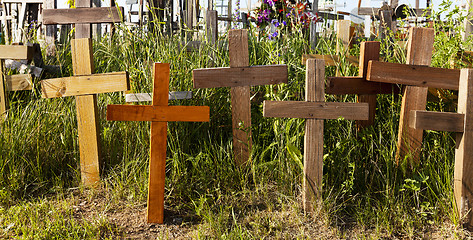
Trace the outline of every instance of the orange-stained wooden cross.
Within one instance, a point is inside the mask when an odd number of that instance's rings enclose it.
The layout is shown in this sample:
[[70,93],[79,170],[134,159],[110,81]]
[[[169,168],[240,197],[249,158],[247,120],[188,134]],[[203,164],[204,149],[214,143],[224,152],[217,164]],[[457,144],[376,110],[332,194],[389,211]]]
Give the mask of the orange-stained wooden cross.
[[94,70],[92,45],[92,41],[89,37],[82,39],[73,39],[71,43],[73,71],[74,76],[61,78],[41,80],[42,98],[53,98],[71,96],[76,96],[76,103],[78,126],[78,132],[80,156],[81,176],[82,183],[87,186],[94,186],[100,181],[100,157],[99,124],[96,94],[101,93],[123,91],[129,90],[129,81],[127,72],[123,72],[99,74],[92,74]]
[[165,164],[166,163],[167,137],[167,122],[172,121],[205,122],[209,121],[209,106],[168,106],[169,76],[169,63],[154,63],[154,76],[152,101],[152,105],[107,105],[107,120],[122,121],[151,121],[151,131],[149,172],[148,195],[147,222],[152,223],[163,223],[164,217]]
[[7,93],[8,91],[31,90],[32,86],[31,79],[32,81],[32,76],[28,74],[8,75],[4,74],[4,63],[5,59],[25,59],[30,60],[33,56],[33,48],[28,46],[18,45],[10,45],[8,46],[4,45],[0,47],[0,123],[7,117],[6,112],[8,108],[8,102]]
[[413,110],[425,110],[427,101],[428,87],[453,89],[451,84],[458,86],[459,70],[435,68],[430,67],[432,55],[434,38],[434,30],[427,28],[411,28],[409,31],[409,36],[407,54],[407,64],[401,64],[373,61],[369,61],[366,80],[370,81],[408,85],[403,90],[398,137],[396,157],[397,162],[407,159],[409,163],[418,163],[419,159],[423,136],[422,130],[409,128],[409,113]]
[[411,128],[422,131],[424,130],[449,131],[457,133],[455,155],[454,180],[454,193],[456,208],[460,218],[465,222],[467,228],[473,230],[473,215],[472,211],[473,195],[473,69],[462,69],[457,87],[459,89],[458,98],[458,106],[457,113],[445,112],[434,112],[419,110],[414,110],[410,112],[410,120],[409,124]]
[[231,87],[232,124],[233,134],[233,147],[235,162],[240,165],[246,163],[249,159],[251,151],[252,142],[251,137],[251,115],[250,86],[275,84],[280,83],[287,83],[288,74],[286,65],[254,66],[249,68],[248,37],[248,33],[246,29],[241,30],[230,30],[228,34],[229,42],[229,48],[230,68],[199,69],[193,70],[193,79],[195,88],[204,88]]
[[349,103],[325,102],[325,66],[323,60],[309,59],[306,64],[307,68],[306,75],[306,101],[264,101],[263,108],[263,113],[264,117],[299,118],[307,119],[306,121],[304,145],[303,191],[303,203],[305,211],[312,211],[314,201],[321,198],[323,167],[324,124],[323,119],[336,119],[340,117],[350,120],[368,120],[368,103]]
[[376,41],[369,41],[360,43],[359,72],[359,77],[328,77],[328,85],[326,91],[329,94],[358,94],[358,102],[365,102],[369,104],[369,120],[360,120],[356,122],[359,129],[365,128],[374,124],[376,109],[377,94],[390,94],[399,92],[399,88],[392,84],[373,82],[366,81],[368,63],[370,60],[379,61],[380,57],[380,42]]

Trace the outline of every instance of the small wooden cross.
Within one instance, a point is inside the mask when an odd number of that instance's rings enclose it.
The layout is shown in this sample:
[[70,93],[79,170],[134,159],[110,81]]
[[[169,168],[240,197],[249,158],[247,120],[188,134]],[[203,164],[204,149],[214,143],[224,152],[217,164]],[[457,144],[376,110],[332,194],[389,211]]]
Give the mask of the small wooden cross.
[[205,122],[209,121],[209,106],[168,106],[169,74],[169,63],[155,63],[154,67],[153,100],[151,106],[143,105],[107,105],[107,120],[122,121],[151,121],[151,144],[149,170],[149,175],[147,221],[150,223],[163,223],[164,217],[164,203],[165,175],[167,127],[167,122],[172,121]]
[[412,110],[410,113],[410,127],[420,131],[427,130],[444,131],[457,132],[455,155],[454,180],[454,194],[457,211],[459,215],[459,219],[464,219],[466,222],[466,227],[473,230],[473,213],[471,212],[473,200],[473,69],[462,69],[459,78],[459,84],[457,85],[458,93],[458,106],[457,113],[443,112],[434,112],[419,110]]
[[444,88],[448,88],[452,89],[450,84],[454,83],[458,86],[459,71],[451,69],[432,68],[428,66],[431,62],[433,48],[434,34],[434,30],[427,28],[411,28],[409,31],[409,36],[407,56],[407,64],[401,64],[371,61],[368,64],[367,77],[365,78],[369,81],[402,84],[408,85],[403,89],[403,96],[401,108],[397,147],[396,158],[397,162],[408,157],[411,162],[418,162],[422,143],[423,134],[421,130],[413,129],[409,127],[409,112],[412,110],[425,110],[427,99],[428,87]]
[[325,85],[325,66],[323,60],[311,59],[307,61],[306,84],[306,101],[264,101],[263,106],[263,117],[269,117],[292,118],[302,118],[306,119],[304,147],[303,202],[305,211],[313,211],[313,201],[321,198],[321,192],[323,168],[323,128],[324,126],[323,119],[336,119],[340,117],[350,120],[368,120],[368,103],[347,103],[325,102],[325,95],[324,91]]
[[[100,167],[100,151],[98,110],[96,93],[102,92],[125,91],[129,89],[128,82],[128,77],[126,73],[119,73],[121,82],[108,82],[111,86],[103,84],[109,76],[90,77],[86,76],[92,74],[94,70],[91,34],[91,23],[111,23],[120,22],[123,18],[123,8],[112,7],[100,8],[91,8],[91,0],[76,0],[76,9],[43,9],[43,24],[75,24],[75,40],[71,41],[74,78],[64,79],[58,83],[51,80],[45,81],[43,85],[43,97],[54,97],[75,95],[78,121],[79,151],[80,149],[82,183],[87,186],[93,186],[99,181]],[[92,86],[83,86],[89,81],[99,83]],[[45,92],[48,88],[48,86],[52,87],[52,92]],[[79,92],[75,93],[71,92],[71,87]],[[74,83],[70,81],[75,79],[81,83]],[[118,88],[113,84],[120,84]]]
[[6,75],[4,73],[4,63],[5,59],[24,59],[31,60],[33,53],[33,48],[28,46],[18,45],[0,45],[0,122],[4,121],[7,117],[6,112],[8,108],[8,100],[6,94],[7,91],[32,90],[32,77],[30,74]]
[[396,93],[397,87],[391,84],[370,82],[366,81],[368,63],[370,60],[379,61],[380,55],[380,42],[374,41],[369,41],[360,43],[359,72],[359,77],[328,77],[328,85],[326,90],[328,94],[358,94],[358,102],[365,102],[369,104],[369,119],[366,121],[358,121],[356,122],[359,129],[365,128],[374,124],[376,109],[376,104],[377,94],[389,94]]
[[275,84],[280,83],[287,83],[288,74],[286,65],[255,66],[249,67],[248,40],[248,33],[246,29],[240,30],[230,30],[228,34],[229,40],[229,48],[230,68],[197,69],[193,71],[194,88],[204,88],[231,87],[233,142],[233,150],[236,163],[241,165],[247,162],[250,156],[252,143],[251,136],[251,115],[250,86]]

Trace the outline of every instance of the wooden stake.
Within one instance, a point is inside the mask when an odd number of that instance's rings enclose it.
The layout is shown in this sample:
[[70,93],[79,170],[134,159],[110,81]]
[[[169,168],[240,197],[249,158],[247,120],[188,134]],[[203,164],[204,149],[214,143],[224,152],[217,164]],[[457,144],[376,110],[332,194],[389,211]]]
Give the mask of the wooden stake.
[[[360,44],[360,55],[359,75],[365,79],[366,79],[367,75],[367,66],[369,61],[372,60],[379,61],[380,51],[380,42],[371,41],[373,42],[364,42]],[[356,121],[357,126],[359,130],[373,125],[375,119],[376,109],[377,95],[360,94],[358,97],[358,102],[362,103],[363,102],[369,104],[369,118],[367,121],[361,120]]]
[[6,113],[8,104],[8,100],[6,97],[5,85],[3,69],[4,69],[4,60],[2,59],[0,59],[0,122],[2,122],[6,119],[7,115]]

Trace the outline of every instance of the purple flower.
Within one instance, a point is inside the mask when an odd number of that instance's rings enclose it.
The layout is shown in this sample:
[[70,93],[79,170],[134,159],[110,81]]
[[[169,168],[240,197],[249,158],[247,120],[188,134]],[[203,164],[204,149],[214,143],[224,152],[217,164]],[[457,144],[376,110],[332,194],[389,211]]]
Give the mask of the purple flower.
[[284,19],[282,23],[285,27],[287,24],[285,20]]
[[280,24],[277,19],[274,19],[270,22],[276,27],[278,27]]
[[269,40],[272,40],[278,36],[278,32],[275,32],[273,33],[268,36]]

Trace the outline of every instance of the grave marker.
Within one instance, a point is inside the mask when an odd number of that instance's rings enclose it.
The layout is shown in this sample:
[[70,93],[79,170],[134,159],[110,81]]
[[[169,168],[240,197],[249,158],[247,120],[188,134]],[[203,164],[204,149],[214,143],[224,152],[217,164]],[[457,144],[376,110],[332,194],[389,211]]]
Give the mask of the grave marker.
[[288,74],[286,65],[255,66],[249,67],[248,40],[248,34],[246,29],[241,30],[230,30],[228,34],[229,38],[229,48],[230,68],[224,68],[200,69],[193,70],[193,79],[195,88],[204,88],[231,87],[233,142],[233,150],[236,163],[241,165],[247,162],[250,156],[252,143],[251,136],[251,115],[250,86],[263,85],[282,83],[287,83]]
[[473,229],[473,215],[471,211],[473,199],[473,122],[473,69],[462,69],[459,80],[458,107],[457,113],[439,112],[434,112],[419,110],[414,110],[410,112],[411,117],[410,122],[410,127],[420,130],[429,130],[457,132],[455,155],[454,186],[454,195],[456,204],[457,212],[460,218],[465,220],[467,229]]
[[263,117],[270,117],[293,118],[306,118],[306,122],[304,146],[303,202],[305,211],[312,211],[313,207],[313,201],[321,198],[321,192],[323,168],[323,135],[324,119],[336,119],[340,117],[351,120],[368,120],[368,103],[347,103],[325,102],[325,95],[324,91],[325,85],[325,66],[323,60],[311,59],[307,61],[306,84],[306,101],[264,101],[263,106]]
[[51,98],[71,96],[76,96],[76,103],[78,123],[79,151],[80,149],[82,183],[89,186],[94,185],[99,181],[100,163],[99,123],[97,119],[98,112],[96,98],[96,94],[101,93],[121,91],[125,91],[129,90],[129,81],[127,72],[122,72],[98,74],[91,74],[94,70],[92,46],[92,41],[89,37],[84,39],[73,39],[71,43],[72,47],[73,65],[74,76],[61,78],[41,80],[42,98]]
[[[72,41],[72,59],[74,76],[78,76],[91,75],[94,71],[91,35],[91,23],[111,23],[120,22],[123,18],[123,8],[112,7],[98,8],[91,8],[91,0],[76,0],[76,9],[43,9],[43,24],[75,24],[75,40]],[[81,162],[81,171],[82,183],[87,186],[93,186],[99,181],[100,165],[99,123],[98,118],[97,96],[94,94],[76,96],[76,102],[78,125],[79,146]],[[66,92],[70,92],[70,89],[66,88],[62,85],[58,85],[58,91],[56,95],[61,96]],[[64,78],[60,83],[74,84]],[[125,91],[129,89],[128,82],[128,77],[126,73],[127,88],[119,91]],[[44,88],[47,89],[48,85],[45,81]],[[99,85],[94,85],[93,88],[100,88]],[[82,94],[87,92],[81,90]],[[116,91],[115,87],[112,91]],[[107,90],[106,88],[101,90]]]
[[0,45],[0,123],[6,119],[6,112],[8,109],[8,101],[6,93],[8,91],[31,90],[32,83],[31,80],[32,78],[30,74],[22,74],[10,76],[4,75],[5,63],[5,59],[31,59],[33,54],[33,48],[31,47],[20,45]]
[[147,219],[148,223],[163,223],[164,217],[164,201],[165,179],[165,170],[167,143],[167,122],[172,121],[205,122],[209,121],[209,106],[168,106],[169,76],[169,63],[155,63],[154,68],[153,95],[152,105],[107,105],[107,120],[122,121],[151,121],[151,138],[149,172],[149,185]]
[[[152,93],[133,93],[129,94],[125,94],[125,101],[128,102],[141,102],[152,101]],[[192,92],[190,91],[178,91],[176,92],[169,92],[168,95],[168,100],[177,100],[188,99],[192,99]]]

